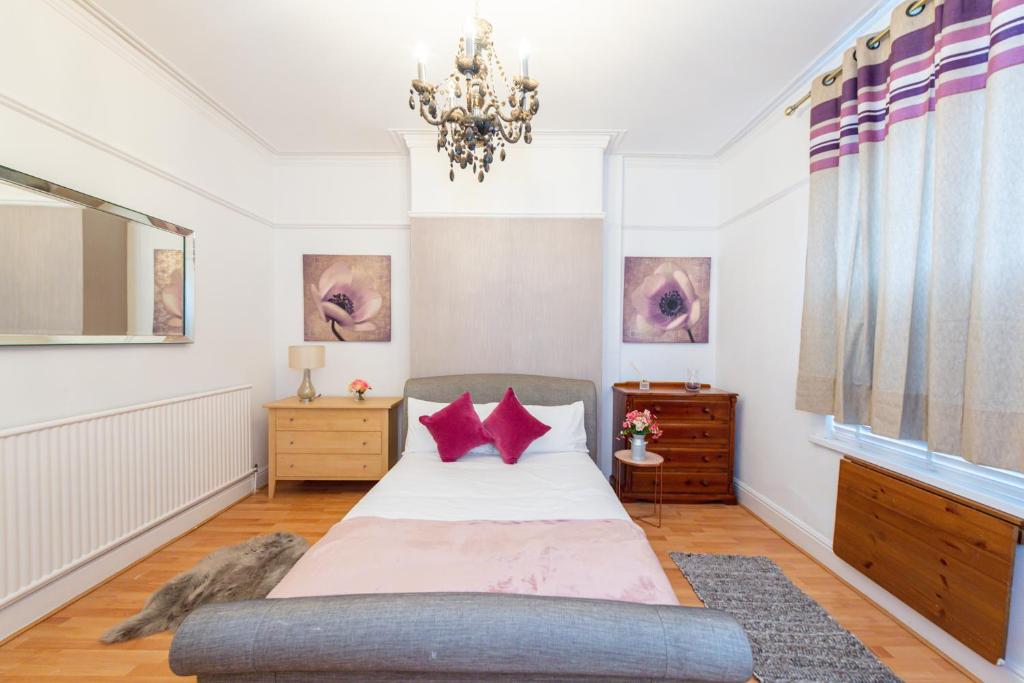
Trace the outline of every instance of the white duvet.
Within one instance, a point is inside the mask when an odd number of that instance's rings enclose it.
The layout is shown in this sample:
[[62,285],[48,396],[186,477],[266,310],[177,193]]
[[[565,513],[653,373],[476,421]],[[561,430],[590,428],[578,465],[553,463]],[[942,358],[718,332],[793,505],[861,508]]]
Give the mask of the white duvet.
[[444,521],[485,520],[503,521],[629,519],[603,474],[585,452],[525,453],[515,465],[507,465],[496,455],[470,453],[451,463],[442,462],[436,453],[406,453],[385,477],[354,506],[345,518],[372,517]]

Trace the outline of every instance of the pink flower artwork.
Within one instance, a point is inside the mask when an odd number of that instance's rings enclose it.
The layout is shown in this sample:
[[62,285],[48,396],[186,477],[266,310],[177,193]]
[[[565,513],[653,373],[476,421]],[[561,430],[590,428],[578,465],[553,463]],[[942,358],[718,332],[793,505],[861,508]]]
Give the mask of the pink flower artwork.
[[353,256],[303,255],[303,273],[305,298],[304,315],[304,341],[391,341],[390,256]]
[[154,284],[153,335],[182,335],[184,331],[184,252],[179,249],[155,249],[153,274]]
[[624,271],[623,339],[626,343],[670,343],[674,342],[707,343],[709,326],[710,257],[626,257]]

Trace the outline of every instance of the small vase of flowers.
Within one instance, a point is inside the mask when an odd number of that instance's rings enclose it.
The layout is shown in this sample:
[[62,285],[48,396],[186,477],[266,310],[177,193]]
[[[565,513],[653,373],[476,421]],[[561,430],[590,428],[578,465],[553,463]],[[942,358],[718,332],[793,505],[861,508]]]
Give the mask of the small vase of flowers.
[[631,447],[631,458],[636,461],[646,461],[646,441],[648,437],[652,440],[656,440],[662,435],[662,431],[656,421],[655,417],[648,409],[631,411],[625,416],[620,433],[621,437],[630,439]]
[[364,393],[372,389],[372,388],[365,380],[357,378],[357,379],[352,380],[348,386],[348,390],[354,395],[355,400],[360,401],[364,401]]

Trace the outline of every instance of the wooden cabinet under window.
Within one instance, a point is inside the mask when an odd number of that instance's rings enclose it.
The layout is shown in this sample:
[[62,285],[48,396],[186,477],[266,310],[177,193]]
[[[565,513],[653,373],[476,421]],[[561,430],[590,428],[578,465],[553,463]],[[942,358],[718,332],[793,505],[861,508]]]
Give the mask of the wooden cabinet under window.
[[321,397],[309,403],[302,403],[296,396],[266,404],[268,415],[269,498],[273,498],[278,480],[380,480],[395,462],[397,455],[397,410],[402,398],[369,397],[362,401],[346,397]]
[[1015,559],[1022,536],[1024,519],[987,506],[864,461],[848,457],[840,462],[833,545],[835,554],[993,664],[1005,655],[1010,615],[1010,603]]
[[[648,448],[664,458],[664,498],[666,502],[687,503],[736,503],[733,481],[734,426],[737,395],[704,385],[699,392],[688,392],[682,383],[657,382],[647,391],[641,391],[636,381],[613,384],[613,427],[616,440],[624,417],[629,411],[648,409],[654,414],[664,434],[657,442],[650,442]],[[648,500],[654,493],[655,472],[615,466],[613,482],[623,476],[622,500]]]

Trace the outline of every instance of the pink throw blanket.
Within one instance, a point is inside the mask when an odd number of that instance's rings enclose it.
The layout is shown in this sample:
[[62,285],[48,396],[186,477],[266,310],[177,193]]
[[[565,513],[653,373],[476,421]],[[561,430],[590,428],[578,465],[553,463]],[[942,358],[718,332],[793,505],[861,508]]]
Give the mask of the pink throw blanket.
[[418,592],[492,592],[606,599],[655,604],[679,604],[673,590],[642,530],[631,522],[620,520],[527,521],[464,521],[452,522],[361,517],[339,522],[307,552],[267,597],[274,598],[352,594]]

